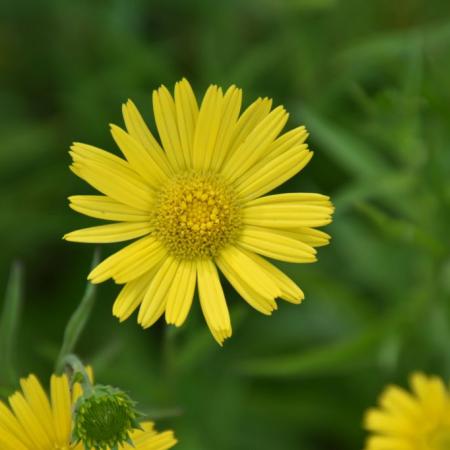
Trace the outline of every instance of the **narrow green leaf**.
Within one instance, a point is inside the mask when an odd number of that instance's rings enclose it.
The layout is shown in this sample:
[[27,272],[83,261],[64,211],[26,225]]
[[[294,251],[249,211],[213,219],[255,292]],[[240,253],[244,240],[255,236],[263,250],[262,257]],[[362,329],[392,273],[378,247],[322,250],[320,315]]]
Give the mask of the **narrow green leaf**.
[[385,63],[387,58],[396,58],[419,40],[423,41],[425,47],[428,52],[439,46],[446,45],[450,38],[450,23],[448,20],[440,24],[433,24],[426,26],[421,25],[410,28],[407,32],[403,29],[391,32],[383,33],[376,33],[372,35],[367,39],[358,40],[356,44],[346,47],[344,50],[337,53],[337,58],[340,63],[346,63],[352,68],[354,63],[374,64]]
[[367,364],[368,359],[380,342],[384,338],[384,334],[377,330],[372,329],[364,332],[354,338],[308,351],[304,351],[303,353],[257,359],[242,363],[238,369],[240,373],[250,376],[277,377],[286,377],[304,375],[315,375],[323,373],[329,374],[343,371],[350,366]]
[[[63,341],[55,367],[57,372],[61,372],[63,369],[65,357],[73,352],[90,316],[92,310],[96,299],[96,286],[88,281],[85,291],[80,303],[69,320],[65,329]],[[95,267],[99,262],[99,252],[96,251],[93,258],[92,267]]]
[[[359,180],[347,185],[338,192],[333,199],[337,209],[341,214],[346,210],[354,206],[362,201],[373,200],[373,199],[384,200],[389,204],[393,204],[397,205],[399,197],[408,193],[417,183],[417,174],[406,172],[392,171],[378,178],[377,183],[375,183],[371,180]],[[403,197],[400,198],[403,202]]]
[[424,35],[422,28],[418,27],[406,33],[404,30],[386,33],[379,33],[367,39],[358,41],[358,43],[348,47],[338,53],[336,57],[341,64],[343,63],[348,65],[352,68],[352,64],[358,63],[373,64],[380,64],[380,62],[385,62],[387,58],[396,58],[406,50],[411,44]]
[[23,298],[23,268],[20,262],[15,262],[12,267],[7,287],[3,309],[0,321],[0,379],[10,383],[16,383],[17,375],[14,358],[16,343],[18,326]]
[[[381,365],[386,368],[386,353],[394,340],[398,340],[397,345],[401,345],[401,339],[411,328],[411,323],[413,323],[423,314],[424,300],[423,296],[418,296],[407,303],[403,303],[353,337],[334,343],[318,347],[314,349],[287,355],[256,358],[242,363],[237,367],[238,372],[246,376],[282,378],[298,376],[327,375],[347,372],[357,368],[377,365]],[[390,361],[391,365],[396,363],[397,355],[393,354]]]
[[364,214],[369,219],[387,236],[396,240],[410,244],[414,244],[424,248],[436,256],[444,256],[446,249],[440,241],[413,222],[408,221],[398,218],[391,217],[383,211],[375,206],[368,203],[361,202],[357,204],[358,210]]
[[336,124],[319,115],[318,113],[307,107],[304,106],[298,109],[298,114],[303,120],[306,126],[321,145],[321,150],[327,153],[343,168],[354,175],[357,178],[378,177],[388,171],[389,167],[376,151],[368,146],[365,142],[350,134]]
[[142,414],[146,417],[149,418],[153,421],[172,419],[178,417],[182,416],[184,414],[184,410],[179,406],[173,406],[175,407],[161,408],[146,408],[142,410]]

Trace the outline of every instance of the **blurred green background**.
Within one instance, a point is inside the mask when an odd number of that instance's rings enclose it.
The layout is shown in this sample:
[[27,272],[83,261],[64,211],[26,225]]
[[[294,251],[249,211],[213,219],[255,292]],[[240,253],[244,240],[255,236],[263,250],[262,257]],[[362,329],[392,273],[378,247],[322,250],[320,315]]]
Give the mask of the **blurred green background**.
[[[115,151],[107,123],[121,123],[120,104],[131,97],[151,119],[151,91],[162,83],[172,88],[175,81],[186,75],[200,97],[210,83],[242,86],[247,104],[258,96],[268,96],[291,111],[290,128],[302,122],[310,129],[315,158],[301,174],[284,186],[284,190],[315,191],[332,195],[337,208],[334,223],[326,229],[333,237],[331,245],[320,250],[317,265],[281,265],[304,289],[307,298],[300,307],[281,302],[278,311],[268,318],[257,314],[226,285],[235,335],[221,348],[211,339],[196,304],[185,327],[174,332],[161,323],[143,332],[132,318],[120,326],[110,313],[117,287],[110,283],[100,286],[95,309],[77,349],[80,357],[94,365],[98,381],[124,387],[158,423],[158,428],[174,427],[182,450],[331,450],[361,449],[364,437],[360,422],[365,409],[374,404],[382,387],[389,382],[405,383],[408,374],[416,368],[450,378],[450,182],[450,3],[443,0],[362,1],[358,0],[165,1],[123,0],[108,1],[6,0],[0,3],[0,285],[5,291],[12,261],[21,260],[25,268],[24,301],[14,357],[21,377],[33,371],[47,381],[58,352],[65,324],[82,296],[94,246],[65,243],[60,238],[68,230],[99,224],[68,209],[66,196],[93,191],[68,171],[68,147],[74,139]],[[0,367],[2,396],[18,385],[8,383],[7,368]],[[102,249],[104,255],[114,250],[111,245]]]

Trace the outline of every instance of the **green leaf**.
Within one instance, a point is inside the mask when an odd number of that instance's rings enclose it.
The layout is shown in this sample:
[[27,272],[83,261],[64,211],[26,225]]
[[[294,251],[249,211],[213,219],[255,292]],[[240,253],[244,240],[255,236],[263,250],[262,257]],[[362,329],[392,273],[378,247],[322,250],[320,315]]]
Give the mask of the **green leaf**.
[[432,24],[425,27],[421,25],[416,27],[411,27],[407,32],[403,29],[394,32],[378,33],[371,35],[366,39],[357,40],[355,44],[347,47],[342,51],[337,54],[337,58],[341,63],[343,62],[350,65],[358,62],[366,64],[376,64],[385,63],[387,58],[397,58],[409,48],[413,45],[417,45],[417,41],[422,42],[427,51],[431,51],[440,46],[447,45],[450,35],[450,22],[448,21],[439,24]]
[[20,262],[15,262],[12,267],[6,291],[5,300],[0,321],[0,379],[13,384],[16,382],[17,376],[14,359],[17,336],[17,332],[23,298],[23,268]]
[[383,211],[375,206],[368,203],[361,202],[357,206],[359,211],[361,212],[377,226],[386,236],[395,240],[422,247],[437,257],[445,255],[446,249],[440,241],[413,222],[408,221],[398,218],[391,217]]
[[356,177],[365,179],[369,177],[375,178],[388,171],[389,167],[383,159],[370,147],[366,143],[320,115],[311,109],[303,106],[299,110],[299,115],[303,120],[314,136],[321,144],[320,148],[345,169]]
[[149,418],[153,421],[165,420],[174,418],[179,417],[184,414],[184,410],[179,406],[173,406],[175,407],[161,408],[147,408],[142,411],[143,415],[147,418]]
[[349,372],[356,368],[371,366],[381,366],[385,369],[389,369],[397,363],[398,356],[395,346],[402,346],[402,340],[411,328],[411,324],[416,322],[424,313],[425,304],[423,295],[419,295],[414,299],[400,304],[378,320],[369,325],[357,335],[332,344],[324,345],[314,349],[281,356],[269,356],[243,362],[237,368],[238,372],[246,376],[259,377],[286,378],[290,377],[326,375]]
[[[84,329],[89,318],[96,299],[96,286],[88,281],[85,291],[80,303],[69,320],[65,329],[63,343],[55,366],[57,372],[62,372],[64,365],[64,358],[73,352],[78,341]],[[92,267],[95,267],[99,262],[99,252],[96,251],[93,258]]]
[[248,376],[277,377],[286,377],[304,375],[310,375],[327,374],[345,371],[350,366],[366,364],[373,353],[374,349],[379,345],[381,340],[385,338],[384,332],[373,328],[351,339],[300,353],[273,357],[267,357],[259,359],[251,360],[242,364],[238,368],[239,372]]
[[[347,185],[336,194],[333,199],[337,209],[341,214],[346,210],[354,206],[362,201],[373,200],[373,199],[384,200],[389,204],[397,205],[399,197],[404,196],[414,188],[417,184],[417,175],[407,172],[396,172],[390,172],[378,178],[377,183],[373,183],[372,180],[359,180]],[[401,197],[402,201],[404,197]]]

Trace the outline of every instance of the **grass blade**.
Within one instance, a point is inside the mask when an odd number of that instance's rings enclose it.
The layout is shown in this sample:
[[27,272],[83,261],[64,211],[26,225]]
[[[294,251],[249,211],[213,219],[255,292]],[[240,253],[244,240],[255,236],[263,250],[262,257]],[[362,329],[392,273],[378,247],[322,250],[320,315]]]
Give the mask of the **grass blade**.
[[[85,291],[80,303],[69,320],[65,329],[63,343],[60,350],[55,367],[57,372],[61,372],[63,370],[64,360],[65,356],[72,353],[84,329],[89,318],[96,299],[96,286],[88,281]],[[99,252],[96,251],[93,258],[92,267],[95,267],[99,262]]]
[[23,300],[23,268],[21,263],[17,262],[13,264],[8,282],[3,309],[0,321],[0,380],[10,383],[15,383],[17,375],[14,358],[17,335],[18,324]]
[[315,111],[305,106],[299,108],[298,114],[319,143],[321,151],[328,153],[330,157],[336,161],[339,165],[357,178],[364,179],[373,177],[377,178],[388,171],[389,167],[385,160],[372,148],[367,145],[366,143],[320,115]]

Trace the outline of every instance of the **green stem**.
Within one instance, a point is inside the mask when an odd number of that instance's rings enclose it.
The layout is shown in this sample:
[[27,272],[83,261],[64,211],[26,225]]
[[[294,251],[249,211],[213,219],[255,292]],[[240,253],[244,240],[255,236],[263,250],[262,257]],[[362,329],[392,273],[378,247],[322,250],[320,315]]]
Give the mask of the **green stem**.
[[84,365],[78,357],[74,354],[68,354],[63,359],[63,366],[70,368],[71,372],[71,383],[72,385],[78,381],[81,385],[85,394],[92,392],[93,387]]
[[[67,355],[73,353],[76,345],[86,325],[95,302],[96,295],[96,286],[88,282],[84,295],[80,303],[70,318],[65,328],[63,342],[56,362],[55,369],[56,373],[61,373],[64,368],[64,360]],[[96,266],[99,262],[99,253],[96,249],[92,263],[92,268]]]

